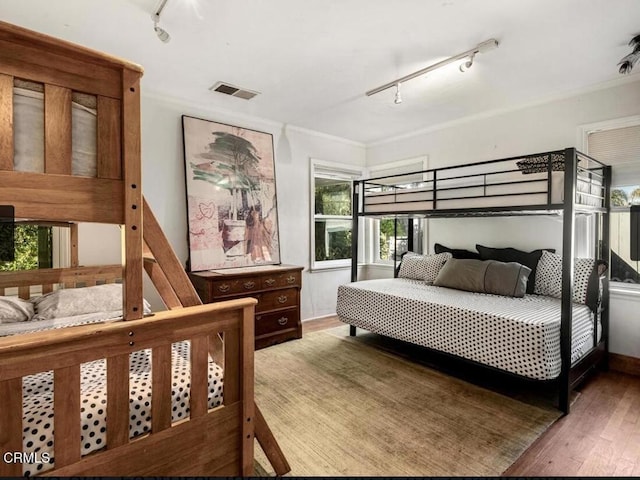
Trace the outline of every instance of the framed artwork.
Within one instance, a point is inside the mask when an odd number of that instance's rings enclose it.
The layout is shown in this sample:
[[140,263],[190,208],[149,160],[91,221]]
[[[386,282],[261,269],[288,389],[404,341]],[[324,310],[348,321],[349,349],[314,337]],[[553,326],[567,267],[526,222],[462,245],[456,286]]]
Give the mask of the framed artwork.
[[182,115],[183,130],[189,239],[189,271],[198,271],[280,263],[273,138],[270,134]]

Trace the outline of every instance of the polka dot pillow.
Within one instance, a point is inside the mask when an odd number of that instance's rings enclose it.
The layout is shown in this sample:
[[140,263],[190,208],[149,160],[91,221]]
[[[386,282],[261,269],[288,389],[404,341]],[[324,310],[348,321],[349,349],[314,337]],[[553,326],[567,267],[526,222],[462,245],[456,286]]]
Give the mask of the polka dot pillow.
[[440,270],[444,265],[448,259],[452,258],[451,253],[446,252],[433,255],[422,255],[412,252],[408,252],[403,258],[400,267],[398,277],[411,279],[424,280],[428,285],[432,285]]
[[[543,250],[537,269],[534,292],[536,294],[549,296],[557,298],[561,298],[562,288],[562,256]],[[576,258],[574,261],[574,281],[573,302],[582,304],[586,304],[589,280],[595,264],[594,259],[588,258]]]

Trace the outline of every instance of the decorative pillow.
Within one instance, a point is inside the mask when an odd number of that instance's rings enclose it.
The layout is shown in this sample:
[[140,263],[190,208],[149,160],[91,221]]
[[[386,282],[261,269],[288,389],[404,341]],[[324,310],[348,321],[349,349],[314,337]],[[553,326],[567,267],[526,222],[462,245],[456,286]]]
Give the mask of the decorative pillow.
[[434,285],[468,291],[515,297],[523,297],[526,291],[527,281],[532,269],[515,262],[504,263],[492,260],[460,259],[455,259],[448,260],[435,279]]
[[[122,284],[105,284],[96,286],[79,288],[63,289],[32,299],[36,313],[32,320],[43,320],[101,312],[122,311]],[[144,300],[144,307],[145,314],[149,309],[149,304]]]
[[[561,298],[562,290],[562,257],[554,253],[544,251],[538,264],[534,293],[541,295],[545,295],[557,298]],[[590,258],[576,258],[574,261],[574,285],[572,301],[576,303],[587,304],[587,294],[590,281],[593,272],[597,269],[595,260]],[[596,271],[596,282],[598,280]]]
[[446,252],[451,253],[454,259],[480,259],[479,253],[468,250],[462,249],[455,249],[449,248],[438,243],[434,243],[434,250],[436,254]]
[[31,320],[34,314],[34,308],[31,302],[16,297],[2,296],[0,299],[0,324],[22,322]]
[[525,266],[531,269],[527,285],[526,293],[534,293],[537,268],[538,263],[541,257],[543,251],[555,252],[555,249],[540,249],[529,252],[522,251],[511,247],[503,248],[495,248],[487,247],[477,244],[476,247],[480,255],[480,260],[494,260],[507,263],[511,262],[515,262]]
[[403,258],[398,276],[400,278],[406,278],[423,280],[429,285],[433,283],[443,265],[452,257],[450,253],[444,253],[432,255],[419,255],[409,251]]

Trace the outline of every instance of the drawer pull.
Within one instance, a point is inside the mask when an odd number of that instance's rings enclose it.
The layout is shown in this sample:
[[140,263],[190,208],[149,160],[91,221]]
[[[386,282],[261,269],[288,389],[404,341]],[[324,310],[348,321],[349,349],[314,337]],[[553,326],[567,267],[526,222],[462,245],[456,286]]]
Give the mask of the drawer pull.
[[294,275],[290,275],[290,276],[286,278],[287,283],[289,284],[293,284],[295,282],[296,278]]
[[244,283],[244,288],[248,290],[249,289],[251,289],[255,287],[255,282],[253,281],[248,281]]
[[280,295],[277,299],[278,303],[283,304],[287,302],[288,298],[286,295]]
[[230,290],[230,285],[228,284],[223,284],[218,287],[218,289],[219,291],[224,293]]
[[288,318],[286,317],[282,317],[277,320],[277,321],[279,325],[283,326],[287,324],[288,322]]
[[268,286],[273,286],[276,282],[276,280],[272,278],[270,278],[265,280],[265,284]]

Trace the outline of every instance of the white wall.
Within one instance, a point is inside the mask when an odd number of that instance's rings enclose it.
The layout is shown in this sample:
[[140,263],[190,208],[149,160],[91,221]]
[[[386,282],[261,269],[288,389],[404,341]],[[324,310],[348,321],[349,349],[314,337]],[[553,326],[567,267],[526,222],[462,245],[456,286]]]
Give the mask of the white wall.
[[[367,165],[375,165],[420,155],[428,155],[431,168],[479,161],[576,146],[578,141],[578,127],[581,125],[640,114],[640,82],[633,82],[605,89],[583,93],[575,96],[496,115],[473,119],[444,128],[432,130],[370,146],[367,150]],[[514,217],[495,219],[438,219],[429,221],[429,243],[431,252],[435,241],[451,247],[472,249],[476,243],[498,247],[510,246],[525,249],[553,247],[561,251],[561,222],[551,218]],[[635,313],[640,307],[640,297],[614,292],[611,298],[611,351],[640,358],[640,316]]]
[[[147,95],[142,96],[142,132],[143,188],[147,200],[180,260],[185,264],[188,254],[186,203],[181,115],[187,115],[271,133],[274,138],[277,198],[281,255],[281,263],[304,266],[301,302],[301,317],[305,319],[335,313],[336,294],[338,285],[349,281],[349,270],[344,270],[316,273],[309,272],[310,256],[310,199],[309,184],[310,158],[363,166],[365,161],[365,148],[360,144],[299,129],[285,129],[278,123],[255,118],[237,116],[230,112],[213,111],[176,100]],[[144,294],[156,309],[162,303],[148,284]]]

